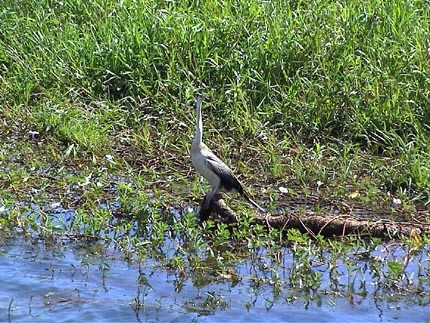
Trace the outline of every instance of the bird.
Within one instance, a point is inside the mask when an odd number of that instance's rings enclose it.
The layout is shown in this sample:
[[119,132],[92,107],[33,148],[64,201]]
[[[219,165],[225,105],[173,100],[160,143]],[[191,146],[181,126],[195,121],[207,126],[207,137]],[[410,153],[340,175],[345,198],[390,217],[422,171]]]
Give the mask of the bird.
[[203,130],[201,108],[204,96],[199,94],[196,98],[195,106],[197,123],[196,124],[195,134],[191,148],[191,155],[192,163],[198,173],[208,181],[211,187],[211,191],[207,195],[204,200],[202,205],[202,209],[207,209],[209,206],[213,197],[219,192],[232,193],[238,193],[243,196],[246,200],[263,213],[265,210],[249,197],[247,192],[242,184],[234,174],[232,170],[203,143]]

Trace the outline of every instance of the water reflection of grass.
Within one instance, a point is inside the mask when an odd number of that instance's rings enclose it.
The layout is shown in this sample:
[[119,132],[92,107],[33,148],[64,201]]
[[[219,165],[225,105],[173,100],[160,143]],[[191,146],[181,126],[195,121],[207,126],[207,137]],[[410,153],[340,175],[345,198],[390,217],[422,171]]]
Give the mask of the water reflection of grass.
[[[254,286],[269,285],[277,290],[287,286],[298,293],[321,291],[321,284],[330,280],[329,290],[347,297],[357,287],[348,280],[377,284],[381,290],[401,294],[409,279],[408,262],[422,252],[413,292],[418,296],[427,282],[427,239],[406,238],[398,246],[408,255],[381,262],[372,252],[381,241],[365,241],[357,237],[351,241],[310,241],[308,237],[291,231],[288,246],[280,232],[250,225],[250,216],[241,201],[232,202],[244,215],[236,229],[221,225],[215,229],[210,222],[198,227],[194,209],[206,186],[190,169],[188,149],[194,123],[193,94],[198,90],[206,93],[208,102],[205,112],[206,140],[241,173],[257,199],[271,210],[295,207],[311,208],[318,211],[371,209],[378,212],[367,216],[416,216],[420,210],[420,220],[427,220],[430,182],[429,157],[427,45],[429,34],[428,9],[424,3],[398,1],[337,4],[325,1],[293,4],[286,2],[199,2],[199,6],[187,3],[86,1],[79,4],[69,0],[56,3],[3,1],[0,13],[0,85],[0,143],[0,227],[5,230],[15,227],[30,235],[36,234],[54,239],[98,239],[121,250],[129,261],[143,261],[148,257],[154,258],[164,268],[188,279],[204,282],[222,279],[241,279],[234,268],[245,259],[251,259],[268,270],[270,278],[258,275],[252,279]],[[278,269],[288,252],[294,252],[293,262],[287,265],[288,277],[279,277]],[[58,210],[66,211],[68,216],[58,216]]]
[[[287,305],[295,316],[297,308],[307,308],[311,316],[319,308],[358,310],[361,306],[372,310],[366,314],[377,318],[379,309],[385,316],[395,315],[399,311],[428,306],[430,302],[428,272],[428,247],[417,249],[416,245],[398,242],[382,243],[378,240],[357,242],[356,238],[348,241],[324,240],[313,242],[300,234],[293,232],[291,236],[295,241],[283,245],[278,242],[274,248],[267,243],[263,246],[252,248],[240,241],[230,239],[221,246],[186,247],[186,240],[178,236],[166,240],[162,247],[154,250],[142,244],[139,255],[135,253],[128,258],[128,270],[122,264],[123,254],[101,240],[74,239],[68,243],[52,236],[44,238],[23,238],[22,248],[27,256],[19,262],[19,272],[32,273],[36,265],[41,276],[31,274],[34,281],[41,279],[46,286],[41,292],[34,286],[32,294],[16,295],[10,309],[10,315],[24,315],[22,307],[23,299],[35,294],[29,305],[34,312],[66,310],[65,315],[76,308],[102,302],[119,306],[117,297],[121,297],[123,311],[144,315],[152,307],[162,312],[173,307],[189,313],[222,317],[236,311],[266,311],[267,315],[272,315],[272,310],[279,315],[279,310]],[[24,252],[15,246],[11,247],[16,239],[14,235],[0,235],[2,245],[14,250],[13,258]],[[14,276],[16,284],[25,284],[26,280],[21,281],[19,276]],[[2,269],[0,276],[5,277],[10,272]],[[57,283],[65,280],[70,282],[66,285]],[[27,268],[24,261],[31,261]],[[3,294],[9,291],[8,287],[3,290]],[[44,289],[43,302],[40,296]],[[99,292],[94,293],[95,286]]]

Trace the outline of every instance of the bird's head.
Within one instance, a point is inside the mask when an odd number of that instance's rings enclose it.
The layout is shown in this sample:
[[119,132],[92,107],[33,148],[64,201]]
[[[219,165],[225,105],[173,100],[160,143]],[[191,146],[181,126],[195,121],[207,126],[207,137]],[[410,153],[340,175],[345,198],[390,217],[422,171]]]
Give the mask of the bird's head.
[[196,103],[202,104],[201,103],[204,101],[202,100],[206,97],[202,94],[196,94]]
[[196,96],[196,100],[195,107],[197,111],[201,110],[202,103],[204,98],[204,95],[200,94],[197,94]]

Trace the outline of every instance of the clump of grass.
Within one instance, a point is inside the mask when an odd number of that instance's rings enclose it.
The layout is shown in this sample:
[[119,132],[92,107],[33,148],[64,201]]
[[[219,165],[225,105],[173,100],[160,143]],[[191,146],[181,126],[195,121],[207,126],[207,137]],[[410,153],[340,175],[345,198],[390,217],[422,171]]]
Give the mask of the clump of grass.
[[[207,129],[217,127],[219,136],[208,136],[208,141],[219,142],[228,138],[228,147],[245,140],[254,147],[264,143],[261,134],[270,132],[273,145],[259,153],[258,159],[271,161],[270,165],[261,166],[267,179],[293,176],[303,169],[308,173],[299,181],[308,186],[321,178],[349,181],[354,175],[330,176],[338,172],[338,163],[331,164],[332,152],[353,146],[363,160],[356,165],[363,165],[366,156],[388,157],[400,161],[401,168],[390,168],[380,180],[394,192],[409,187],[412,195],[418,194],[427,203],[426,191],[430,184],[425,154],[429,146],[427,100],[429,96],[428,71],[429,9],[425,2],[407,1],[334,3],[326,0],[308,2],[216,1],[194,2],[125,1],[119,2],[93,0],[76,3],[72,1],[28,1],[24,3],[8,0],[3,2],[0,17],[0,53],[1,83],[0,102],[9,118],[23,119],[47,131],[47,135],[96,153],[120,143],[118,132],[130,128],[132,135],[126,139],[148,150],[155,149],[171,150],[185,154],[192,127],[184,126],[184,122],[193,124],[191,102],[195,90],[204,91],[211,105],[211,115],[205,117]],[[305,162],[294,172],[294,150],[309,154],[302,159],[311,159],[315,146],[330,147],[311,162]],[[354,153],[342,156],[345,163]]]

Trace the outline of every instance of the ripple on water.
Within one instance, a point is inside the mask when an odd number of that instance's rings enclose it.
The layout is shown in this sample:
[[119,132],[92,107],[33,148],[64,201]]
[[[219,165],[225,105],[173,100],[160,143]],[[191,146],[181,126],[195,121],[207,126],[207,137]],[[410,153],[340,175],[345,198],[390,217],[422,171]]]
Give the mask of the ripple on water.
[[[45,244],[42,240],[0,237],[0,321],[19,322],[26,321],[39,322],[74,322],[78,321],[95,322],[218,322],[222,321],[235,322],[280,322],[315,321],[319,322],[408,321],[424,321],[430,318],[429,306],[418,306],[414,303],[374,301],[372,297],[365,298],[359,302],[351,302],[348,298],[321,294],[308,305],[300,298],[288,302],[289,292],[284,285],[275,298],[272,287],[263,285],[256,289],[249,280],[251,266],[246,260],[236,271],[244,278],[237,285],[229,281],[215,281],[202,286],[190,279],[185,280],[180,290],[174,291],[178,284],[178,277],[165,271],[150,260],[140,266],[130,265],[121,259],[121,255],[112,250],[104,254],[89,254],[82,243],[55,244]],[[136,302],[140,302],[142,308],[136,311]],[[287,259],[283,262],[289,266],[291,259]],[[246,303],[253,304],[247,309]]]

